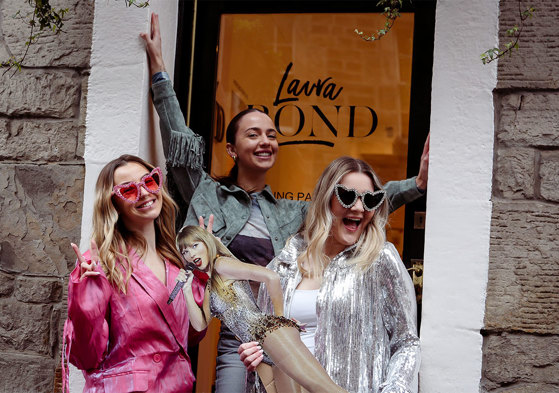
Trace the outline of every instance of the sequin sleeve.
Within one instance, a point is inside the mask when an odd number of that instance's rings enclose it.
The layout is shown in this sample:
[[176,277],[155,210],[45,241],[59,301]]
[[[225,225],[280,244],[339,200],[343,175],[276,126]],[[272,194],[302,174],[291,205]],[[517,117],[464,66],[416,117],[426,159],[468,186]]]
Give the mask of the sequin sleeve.
[[381,262],[377,267],[381,285],[382,316],[385,327],[388,333],[391,357],[388,363],[386,378],[380,386],[380,393],[417,393],[417,377],[420,360],[420,352],[419,339],[417,335],[416,320],[417,315],[415,293],[411,279],[396,250],[392,244],[387,243],[380,258]]
[[[189,205],[193,194],[200,182],[208,177],[203,168],[203,159],[205,152],[205,143],[203,138],[194,132],[187,126],[174,90],[171,81],[163,79],[152,85],[151,89],[154,106],[159,116],[162,142],[169,176],[178,191],[179,195],[172,195],[182,209]],[[180,196],[184,201],[176,200]]]

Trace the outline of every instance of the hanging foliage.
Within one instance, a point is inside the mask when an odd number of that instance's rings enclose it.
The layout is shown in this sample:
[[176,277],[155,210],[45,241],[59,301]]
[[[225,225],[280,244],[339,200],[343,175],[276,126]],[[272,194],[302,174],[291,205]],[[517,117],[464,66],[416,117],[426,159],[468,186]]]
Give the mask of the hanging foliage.
[[384,7],[383,15],[385,16],[385,22],[384,27],[369,35],[366,34],[362,31],[355,29],[355,33],[357,33],[363,40],[368,41],[374,41],[379,40],[383,37],[390,31],[396,20],[400,15],[400,10],[403,5],[403,0],[380,0],[376,5],[380,7]]
[[512,55],[513,50],[519,50],[519,41],[523,31],[525,21],[533,16],[536,10],[535,8],[531,6],[525,9],[522,9],[521,0],[518,0],[518,9],[520,20],[520,26],[515,25],[511,28],[506,30],[506,35],[512,39],[505,43],[501,48],[497,47],[489,49],[480,55],[481,60],[483,64],[487,64],[507,54]]
[[[512,55],[512,52],[519,49],[519,43],[526,20],[533,17],[536,11],[535,7],[530,6],[526,8],[522,8],[521,0],[518,0],[518,9],[520,20],[520,24],[506,30],[506,35],[512,39],[505,43],[501,48],[497,47],[489,49],[480,55],[481,60],[483,64],[487,64],[507,54]],[[384,27],[369,35],[355,28],[355,33],[359,35],[364,41],[376,41],[381,39],[390,31],[398,17],[400,17],[400,11],[403,6],[403,0],[379,0],[376,6],[384,7],[383,15],[385,16],[385,22]]]
[[[28,52],[30,46],[36,43],[39,38],[47,33],[59,34],[63,29],[65,18],[68,12],[68,8],[63,8],[55,9],[50,4],[50,0],[26,0],[30,8],[29,12],[25,13],[18,11],[13,17],[18,19],[25,20],[29,28],[29,34],[25,44],[26,48],[24,54],[19,58],[13,56],[0,64],[0,68],[6,68],[5,73],[11,69],[21,70]],[[127,7],[134,6],[141,8],[149,6],[149,0],[124,0]]]

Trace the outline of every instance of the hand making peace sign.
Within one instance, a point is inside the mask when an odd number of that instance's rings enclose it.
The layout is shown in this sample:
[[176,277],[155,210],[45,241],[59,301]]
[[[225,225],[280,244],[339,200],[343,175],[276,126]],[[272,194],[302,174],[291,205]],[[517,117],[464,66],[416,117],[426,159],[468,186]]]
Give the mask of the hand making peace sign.
[[91,240],[90,257],[91,255],[91,263],[87,262],[81,253],[77,245],[71,242],[71,245],[73,249],[77,256],[78,260],[80,263],[80,281],[85,277],[92,276],[97,276],[101,273],[95,270],[99,260],[98,253],[99,255],[98,248],[94,240]]

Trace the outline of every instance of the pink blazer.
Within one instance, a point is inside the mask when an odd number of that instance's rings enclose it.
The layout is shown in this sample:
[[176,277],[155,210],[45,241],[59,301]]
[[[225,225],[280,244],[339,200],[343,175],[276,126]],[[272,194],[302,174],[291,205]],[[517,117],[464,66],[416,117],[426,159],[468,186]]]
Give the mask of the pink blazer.
[[[89,277],[79,280],[80,269],[78,264],[70,275],[68,295],[68,316],[64,329],[63,356],[83,372],[86,382],[84,392],[192,392],[194,379],[189,358],[186,351],[189,341],[189,318],[182,290],[169,306],[167,301],[174,286],[179,269],[166,260],[166,285],[162,284],[131,248],[129,253],[134,269],[125,294],[113,289],[99,265],[97,269],[101,274],[97,277]],[[204,295],[204,285],[195,278],[193,286],[196,301],[201,305]],[[200,340],[204,335],[190,334],[192,344]],[[89,261],[89,251],[83,255]]]

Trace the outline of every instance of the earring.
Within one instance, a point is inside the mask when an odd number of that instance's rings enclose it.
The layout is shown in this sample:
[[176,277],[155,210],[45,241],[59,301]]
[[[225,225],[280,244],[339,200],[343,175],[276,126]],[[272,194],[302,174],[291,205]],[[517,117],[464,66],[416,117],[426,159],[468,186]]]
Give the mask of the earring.
[[233,155],[231,156],[234,161],[235,163],[237,159],[237,156],[235,155]]

